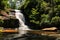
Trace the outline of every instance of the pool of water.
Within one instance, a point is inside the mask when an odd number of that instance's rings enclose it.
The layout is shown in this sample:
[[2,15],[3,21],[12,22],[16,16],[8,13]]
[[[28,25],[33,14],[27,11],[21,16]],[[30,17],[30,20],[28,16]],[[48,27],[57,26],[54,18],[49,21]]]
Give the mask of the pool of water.
[[13,38],[12,36],[10,37],[5,36],[5,37],[0,39],[1,40],[56,40],[56,38],[51,36],[50,37],[41,35],[31,34],[27,34],[21,37],[19,37]]
[[[37,34],[28,32],[28,33],[21,36],[17,36],[18,32],[17,34],[5,33],[0,33],[0,40],[60,40],[59,38],[51,36],[43,35],[39,34],[41,35]],[[17,37],[14,37],[15,34]]]

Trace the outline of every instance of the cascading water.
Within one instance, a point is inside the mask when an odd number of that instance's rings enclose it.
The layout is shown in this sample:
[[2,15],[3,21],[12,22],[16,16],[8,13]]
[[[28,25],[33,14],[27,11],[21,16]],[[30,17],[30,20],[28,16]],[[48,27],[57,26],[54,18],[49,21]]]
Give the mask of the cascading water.
[[25,20],[24,15],[19,11],[21,10],[15,10],[15,15],[16,17],[19,21],[19,29],[18,27],[19,31],[19,34],[15,36],[18,36],[16,37],[22,36],[22,35],[27,33],[27,30],[32,30],[30,29],[29,29],[27,25],[25,25]]
[[[32,30],[30,29],[29,29],[27,25],[25,25],[25,20],[24,15],[19,11],[21,10],[15,10],[15,14],[14,15],[17,17],[15,18],[19,20],[19,28],[16,28],[20,31],[19,32],[18,34],[11,34],[6,36],[8,37],[4,38],[4,40],[8,38],[9,40],[14,38],[18,38],[19,37],[24,36],[24,34],[25,34],[29,31],[27,30]],[[13,13],[11,14],[13,15]]]

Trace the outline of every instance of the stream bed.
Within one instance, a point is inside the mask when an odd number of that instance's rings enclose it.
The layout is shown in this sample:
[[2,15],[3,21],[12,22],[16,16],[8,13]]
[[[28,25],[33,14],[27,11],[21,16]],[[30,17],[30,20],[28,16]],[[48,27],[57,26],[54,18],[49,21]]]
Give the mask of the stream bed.
[[3,33],[5,34],[1,33],[0,32],[0,37],[1,35],[0,40],[60,40],[60,34],[56,32],[52,32],[44,31],[27,31],[29,32],[21,36],[14,37],[14,35],[18,35],[18,32],[17,34],[13,33],[15,34],[7,33]]

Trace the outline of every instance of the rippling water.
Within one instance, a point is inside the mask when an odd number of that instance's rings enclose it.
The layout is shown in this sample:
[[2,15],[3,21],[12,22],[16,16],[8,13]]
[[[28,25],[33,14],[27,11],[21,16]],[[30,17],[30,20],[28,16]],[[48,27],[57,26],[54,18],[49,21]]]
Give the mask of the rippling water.
[[19,36],[15,37],[13,36],[18,34],[19,33],[15,34],[9,34],[5,33],[4,35],[2,34],[0,35],[2,35],[0,39],[1,40],[58,40],[57,37],[50,36],[42,35],[40,33],[40,35],[28,32],[29,33],[27,33],[22,36]]

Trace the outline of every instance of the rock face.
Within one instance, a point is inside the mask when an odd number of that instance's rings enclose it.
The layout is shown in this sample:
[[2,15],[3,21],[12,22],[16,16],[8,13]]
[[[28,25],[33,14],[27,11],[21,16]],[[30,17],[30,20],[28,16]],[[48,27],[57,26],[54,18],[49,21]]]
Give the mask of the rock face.
[[2,27],[7,28],[18,28],[19,27],[19,23],[18,19],[6,19],[8,20],[4,20],[3,19],[4,23],[0,24]]

